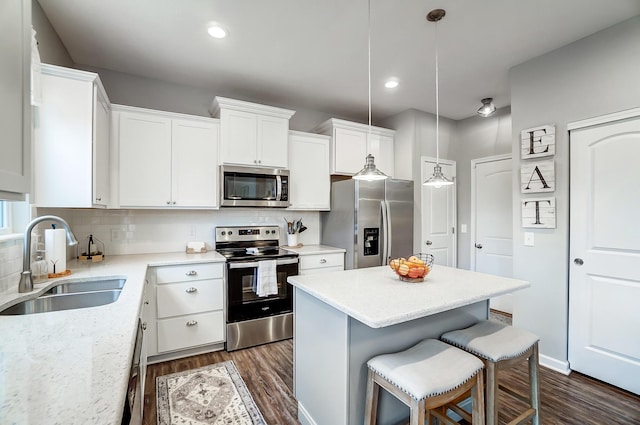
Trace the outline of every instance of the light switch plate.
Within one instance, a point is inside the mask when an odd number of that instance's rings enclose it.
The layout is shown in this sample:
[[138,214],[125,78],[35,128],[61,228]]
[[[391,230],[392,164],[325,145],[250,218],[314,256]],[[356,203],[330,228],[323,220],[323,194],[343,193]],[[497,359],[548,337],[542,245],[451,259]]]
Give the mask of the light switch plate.
[[524,232],[524,245],[527,246],[534,246],[534,233],[532,232]]
[[460,229],[461,233],[467,233],[467,224],[461,224]]

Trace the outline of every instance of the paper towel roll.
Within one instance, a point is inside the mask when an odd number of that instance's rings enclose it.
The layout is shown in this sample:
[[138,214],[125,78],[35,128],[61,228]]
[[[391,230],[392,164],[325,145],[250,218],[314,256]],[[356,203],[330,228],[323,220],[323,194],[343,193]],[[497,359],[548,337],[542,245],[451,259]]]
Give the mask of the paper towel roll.
[[47,229],[45,232],[45,243],[46,257],[48,268],[48,273],[60,273],[66,271],[66,231],[63,229]]

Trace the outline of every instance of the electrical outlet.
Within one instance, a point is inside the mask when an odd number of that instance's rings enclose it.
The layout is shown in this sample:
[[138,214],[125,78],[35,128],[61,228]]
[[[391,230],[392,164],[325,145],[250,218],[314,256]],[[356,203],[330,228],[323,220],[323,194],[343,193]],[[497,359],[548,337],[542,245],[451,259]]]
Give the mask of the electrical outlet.
[[534,233],[532,232],[524,232],[524,245],[527,246],[534,246]]
[[111,232],[111,241],[116,241],[120,239],[119,236],[119,231],[116,229],[112,229]]
[[193,239],[196,238],[197,232],[197,230],[196,225],[191,225],[189,229],[189,238]]

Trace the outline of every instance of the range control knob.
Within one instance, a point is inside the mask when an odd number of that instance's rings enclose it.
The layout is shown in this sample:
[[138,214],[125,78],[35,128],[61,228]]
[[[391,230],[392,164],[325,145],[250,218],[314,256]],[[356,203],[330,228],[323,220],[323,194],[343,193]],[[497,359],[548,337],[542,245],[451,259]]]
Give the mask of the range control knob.
[[222,231],[221,234],[222,235],[224,236],[226,233],[225,231]]
[[229,235],[233,235],[231,234],[234,232],[230,231],[228,233]]

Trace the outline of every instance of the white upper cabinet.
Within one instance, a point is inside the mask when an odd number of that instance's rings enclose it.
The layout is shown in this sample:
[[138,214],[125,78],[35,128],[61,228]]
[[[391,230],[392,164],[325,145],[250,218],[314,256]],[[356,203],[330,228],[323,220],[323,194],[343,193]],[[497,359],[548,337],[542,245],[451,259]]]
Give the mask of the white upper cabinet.
[[290,131],[289,136],[290,205],[288,209],[299,210],[330,210],[330,180],[329,165],[330,137],[322,135]]
[[377,168],[392,178],[394,174],[394,130],[386,129],[372,126],[370,136],[368,125],[336,119],[329,119],[317,127],[314,131],[323,134],[331,136],[330,169],[330,174],[353,175],[363,168],[367,155],[370,154],[374,156]]
[[116,145],[118,151],[119,193],[119,207],[162,208],[218,208],[218,202],[218,148],[219,126],[218,120],[137,108],[114,105],[114,122]]
[[0,76],[0,121],[2,153],[0,157],[0,199],[23,200],[26,193],[30,192],[31,130],[30,75],[31,47],[31,0],[3,1],[0,10]]
[[109,184],[109,163],[110,103],[97,74],[51,65],[43,64],[41,81],[42,91],[42,105],[37,108],[34,118],[34,152],[33,150],[35,204],[44,207],[62,207],[79,208],[106,207],[109,202],[110,189]]
[[212,116],[220,118],[220,157],[221,163],[227,164],[283,168],[288,168],[288,157],[287,150],[288,142],[289,120],[294,111],[220,97],[215,97],[210,111]]

